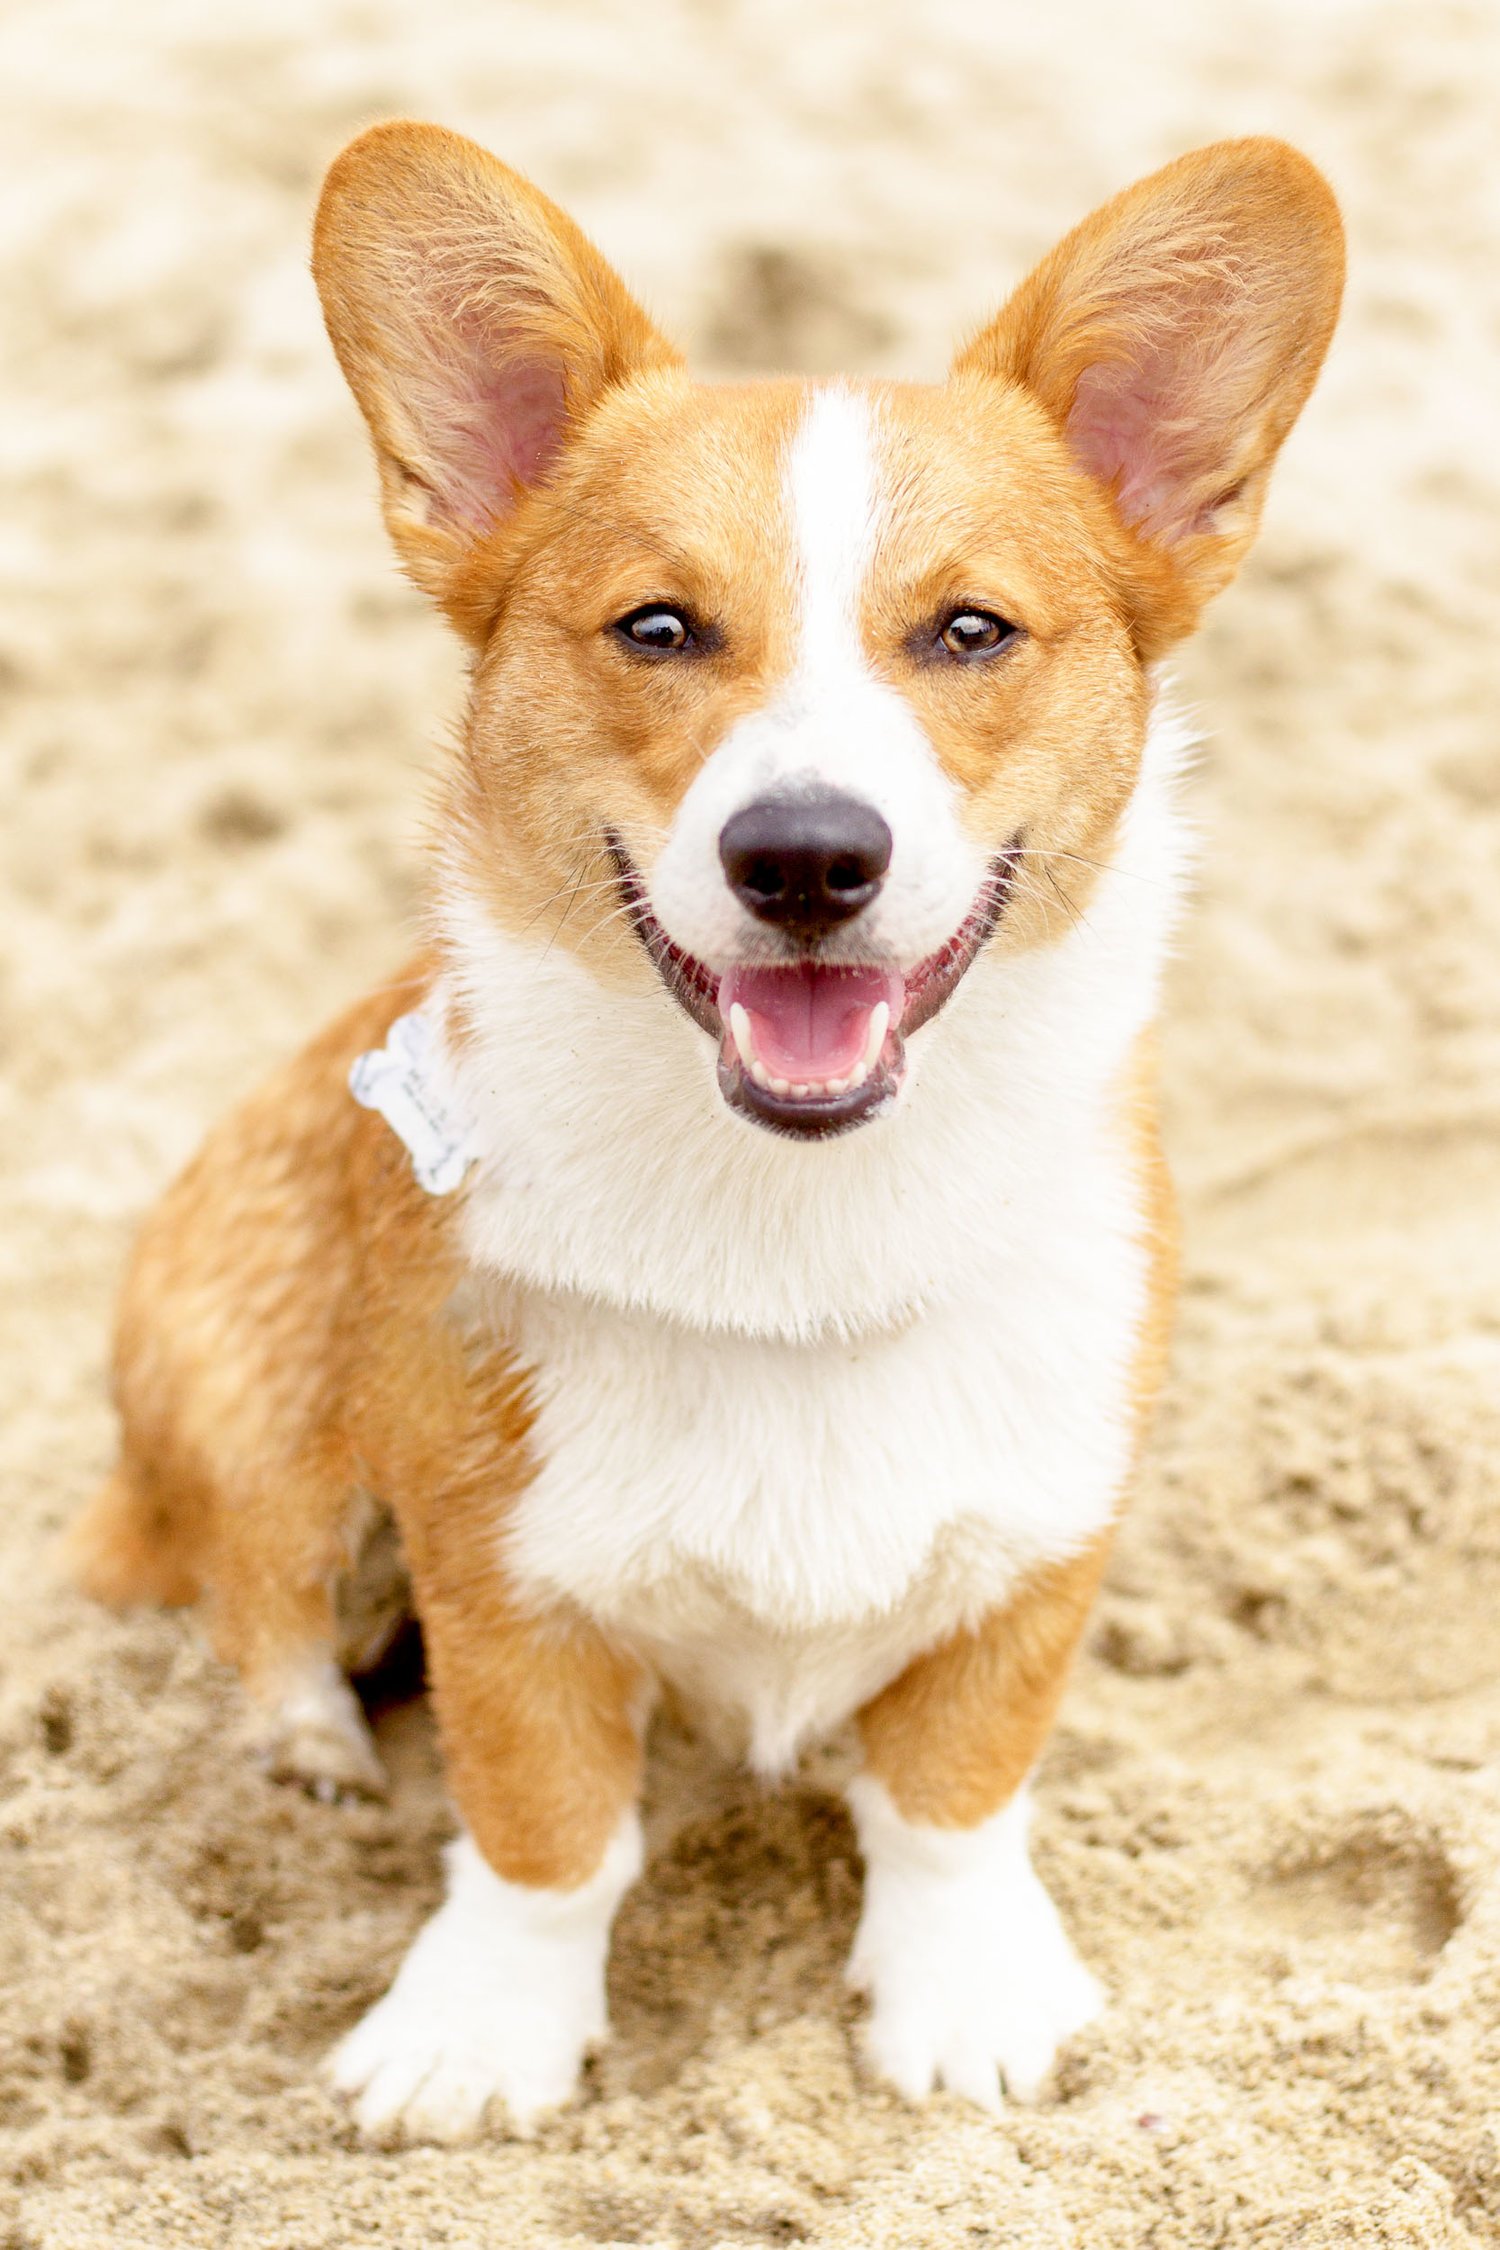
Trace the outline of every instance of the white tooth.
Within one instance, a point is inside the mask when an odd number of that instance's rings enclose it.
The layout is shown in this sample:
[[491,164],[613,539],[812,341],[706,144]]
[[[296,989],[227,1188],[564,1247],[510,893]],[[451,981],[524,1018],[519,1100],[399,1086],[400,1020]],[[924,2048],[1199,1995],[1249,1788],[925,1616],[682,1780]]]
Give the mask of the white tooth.
[[742,1004],[733,1002],[729,1012],[729,1026],[732,1040],[744,1065],[748,1067],[754,1063],[754,1051],[750,1020]]
[[845,1090],[855,1090],[864,1083],[869,1074],[868,1066],[861,1060],[850,1073],[845,1083]]
[[878,1060],[886,1038],[890,1022],[890,1008],[886,1002],[880,1001],[872,1011],[863,1062],[866,1074],[873,1068]]
[[826,1092],[832,1096],[842,1095],[847,1089],[850,1083],[849,1079],[839,1078],[826,1080]]
[[773,1083],[763,1063],[756,1059],[750,1062],[749,1071],[753,1080],[763,1088],[774,1091]]
[[791,1091],[790,1082],[783,1078],[773,1077],[768,1080],[769,1089],[775,1096],[786,1097]]

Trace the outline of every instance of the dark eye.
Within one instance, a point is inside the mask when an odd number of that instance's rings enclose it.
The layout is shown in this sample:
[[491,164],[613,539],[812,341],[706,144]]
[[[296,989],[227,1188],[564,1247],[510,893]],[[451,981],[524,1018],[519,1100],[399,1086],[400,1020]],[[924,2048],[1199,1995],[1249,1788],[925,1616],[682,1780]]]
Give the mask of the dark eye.
[[978,657],[993,653],[1014,638],[1018,629],[994,613],[977,609],[963,609],[950,616],[938,635],[939,644],[951,656],[962,659]]
[[671,653],[688,647],[693,639],[691,629],[681,613],[663,605],[646,605],[617,620],[614,630],[637,647],[658,654]]

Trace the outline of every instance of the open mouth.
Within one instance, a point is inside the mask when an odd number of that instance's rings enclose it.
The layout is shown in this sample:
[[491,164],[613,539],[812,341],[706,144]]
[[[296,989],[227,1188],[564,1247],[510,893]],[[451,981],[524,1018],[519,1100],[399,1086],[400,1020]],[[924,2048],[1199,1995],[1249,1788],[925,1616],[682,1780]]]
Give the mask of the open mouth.
[[973,907],[948,942],[908,971],[880,963],[825,962],[811,955],[783,964],[734,965],[720,975],[675,944],[652,912],[641,877],[614,834],[606,839],[630,920],[668,989],[690,1016],[719,1043],[718,1081],[728,1106],[770,1129],[805,1138],[827,1137],[865,1121],[895,1099],[906,1071],[905,1039],[940,1010],[999,923],[1023,847],[1019,833],[992,862]]

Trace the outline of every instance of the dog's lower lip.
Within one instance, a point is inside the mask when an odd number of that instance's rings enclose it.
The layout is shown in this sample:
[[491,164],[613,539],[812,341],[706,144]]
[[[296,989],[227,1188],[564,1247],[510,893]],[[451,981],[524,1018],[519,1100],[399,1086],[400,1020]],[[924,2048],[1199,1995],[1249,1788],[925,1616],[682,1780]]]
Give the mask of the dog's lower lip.
[[[744,1011],[732,999],[736,976],[754,976],[757,971],[730,972],[722,978],[674,943],[651,909],[643,880],[617,835],[606,831],[605,839],[628,917],[669,992],[719,1046],[718,1080],[727,1104],[765,1126],[798,1137],[826,1137],[863,1122],[895,1097],[905,1072],[905,1039],[938,1012],[997,926],[1024,842],[1020,833],[993,859],[973,908],[946,944],[905,974],[873,965],[827,963],[824,974],[867,983],[884,977],[892,987],[888,1003],[873,1003],[867,1013],[873,1035],[877,1008],[883,1005],[887,1021],[847,1073],[829,1080],[779,1078],[753,1053],[744,1053]],[[812,960],[788,965],[788,973],[820,967]]]

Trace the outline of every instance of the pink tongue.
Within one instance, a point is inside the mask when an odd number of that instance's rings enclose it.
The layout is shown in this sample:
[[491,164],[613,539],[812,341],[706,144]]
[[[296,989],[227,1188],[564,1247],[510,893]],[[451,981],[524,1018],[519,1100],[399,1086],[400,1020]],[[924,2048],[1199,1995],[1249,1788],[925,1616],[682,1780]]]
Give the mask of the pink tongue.
[[732,967],[721,980],[717,1003],[727,1028],[732,1005],[739,1004],[749,1015],[756,1055],[772,1075],[793,1082],[847,1077],[864,1055],[874,1008],[884,1000],[893,1025],[899,1023],[905,996],[904,980],[897,974],[872,968],[837,969],[800,965],[783,969]]

